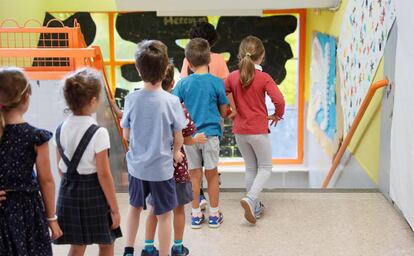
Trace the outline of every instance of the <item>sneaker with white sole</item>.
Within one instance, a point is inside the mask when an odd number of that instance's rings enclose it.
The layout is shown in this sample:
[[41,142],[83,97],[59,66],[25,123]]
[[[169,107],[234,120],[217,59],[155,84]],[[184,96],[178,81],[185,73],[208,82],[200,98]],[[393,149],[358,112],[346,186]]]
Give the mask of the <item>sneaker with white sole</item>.
[[201,216],[202,217],[197,216],[193,216],[192,214],[191,219],[191,228],[194,229],[200,229],[205,220],[205,217],[203,213]]
[[220,226],[224,220],[223,214],[220,211],[218,215],[219,216],[211,216],[210,214],[209,219],[209,227],[212,228],[216,228],[220,227]]
[[254,203],[248,198],[244,198],[242,199],[241,199],[240,203],[245,212],[244,216],[247,221],[252,224],[254,224],[256,223],[256,219],[254,209]]

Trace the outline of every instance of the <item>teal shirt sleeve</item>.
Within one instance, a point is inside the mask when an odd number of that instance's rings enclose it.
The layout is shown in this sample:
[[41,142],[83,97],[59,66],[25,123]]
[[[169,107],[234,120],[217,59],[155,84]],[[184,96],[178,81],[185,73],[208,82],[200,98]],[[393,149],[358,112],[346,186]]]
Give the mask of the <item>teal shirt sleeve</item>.
[[182,92],[182,85],[181,80],[180,80],[175,87],[172,92],[172,94],[178,97],[180,101],[181,102],[185,101],[184,100]]
[[229,103],[226,95],[224,83],[220,78],[220,82],[216,84],[216,92],[218,100],[218,105],[228,105]]

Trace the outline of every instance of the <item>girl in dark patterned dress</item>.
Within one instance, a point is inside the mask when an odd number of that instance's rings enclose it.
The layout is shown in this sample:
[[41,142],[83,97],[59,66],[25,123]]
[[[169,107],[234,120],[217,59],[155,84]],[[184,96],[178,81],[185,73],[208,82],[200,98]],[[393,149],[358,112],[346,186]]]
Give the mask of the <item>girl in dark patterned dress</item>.
[[[28,110],[31,92],[30,84],[21,70],[16,68],[2,68],[0,72],[0,194],[2,198],[0,204],[0,255],[27,256],[52,256],[51,239],[55,240],[62,235],[55,213],[55,185],[50,167],[48,142],[53,135],[48,131],[36,128],[23,121],[23,114]],[[48,226],[52,232],[52,236],[50,237]],[[32,169],[36,164],[36,172]]]
[[62,178],[57,205],[58,222],[64,234],[55,243],[60,244],[71,244],[69,255],[83,255],[87,245],[99,244],[99,256],[114,255],[114,240],[122,235],[119,228],[120,220],[119,210],[116,198],[115,189],[109,165],[108,151],[110,147],[109,133],[106,129],[98,126],[95,120],[91,115],[97,112],[100,105],[100,96],[102,88],[102,77],[97,71],[90,69],[81,69],[65,79],[64,96],[67,104],[73,115],[69,116],[57,129],[55,139],[58,149],[58,159],[59,172]]
[[[183,244],[183,239],[185,223],[185,205],[193,201],[193,197],[191,181],[188,170],[187,158],[186,158],[184,149],[182,146],[181,151],[184,156],[182,162],[174,162],[174,177],[176,184],[176,190],[178,202],[178,206],[174,210],[174,244],[171,250],[171,256],[184,256],[189,254],[189,250]],[[146,234],[145,247],[141,255],[149,256],[154,255],[158,255],[158,251],[154,246],[154,240],[157,224],[157,219],[153,211],[151,211],[146,222]],[[207,140],[204,134],[199,134],[195,135],[196,131],[196,127],[187,110],[183,104],[183,107],[187,121],[187,127],[183,130],[184,144],[189,145],[197,143],[204,144]],[[166,75],[162,83],[162,88],[170,93],[174,85],[174,64],[169,64],[167,68]]]

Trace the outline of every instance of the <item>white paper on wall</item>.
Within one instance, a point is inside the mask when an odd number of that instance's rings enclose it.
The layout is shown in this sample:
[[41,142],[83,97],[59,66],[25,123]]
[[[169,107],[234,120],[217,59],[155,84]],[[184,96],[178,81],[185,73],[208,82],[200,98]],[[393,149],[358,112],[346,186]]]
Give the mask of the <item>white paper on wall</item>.
[[393,0],[349,0],[347,8],[345,13],[338,44],[338,50],[337,50],[341,91],[341,100],[343,109],[344,121],[344,133],[346,135],[366,95],[369,88],[373,81],[375,73],[382,57],[389,31],[395,19],[395,9]]

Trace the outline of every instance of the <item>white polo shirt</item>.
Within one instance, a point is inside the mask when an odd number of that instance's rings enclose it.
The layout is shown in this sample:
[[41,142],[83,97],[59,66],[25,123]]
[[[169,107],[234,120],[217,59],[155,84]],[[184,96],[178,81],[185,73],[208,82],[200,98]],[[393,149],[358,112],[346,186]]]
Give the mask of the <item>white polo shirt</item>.
[[[64,121],[61,130],[60,140],[66,156],[70,161],[81,139],[89,127],[93,124],[97,124],[96,120],[90,116],[78,116],[72,115]],[[96,173],[96,154],[110,148],[110,141],[109,134],[106,128],[100,127],[91,140],[85,151],[77,169],[79,174],[84,175]],[[59,169],[65,174],[67,170],[67,167],[62,158],[59,163]],[[56,143],[56,137],[55,139],[55,145]]]

